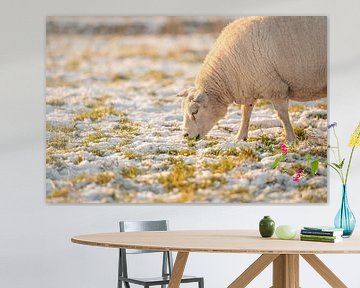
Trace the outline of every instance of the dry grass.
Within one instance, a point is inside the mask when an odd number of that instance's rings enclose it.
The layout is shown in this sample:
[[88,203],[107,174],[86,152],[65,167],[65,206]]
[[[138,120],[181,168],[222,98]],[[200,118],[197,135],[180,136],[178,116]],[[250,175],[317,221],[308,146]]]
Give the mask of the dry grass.
[[138,176],[139,172],[140,172],[138,168],[134,166],[127,166],[129,167],[124,167],[121,173],[124,178],[127,178],[132,179]]
[[92,121],[98,121],[110,115],[119,116],[124,116],[126,113],[119,111],[112,107],[97,107],[87,111],[81,112],[74,116],[74,121],[83,121],[89,119]]

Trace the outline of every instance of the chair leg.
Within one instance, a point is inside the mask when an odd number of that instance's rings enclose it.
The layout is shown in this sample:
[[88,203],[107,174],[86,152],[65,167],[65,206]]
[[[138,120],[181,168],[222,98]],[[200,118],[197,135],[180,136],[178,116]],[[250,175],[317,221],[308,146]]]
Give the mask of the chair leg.
[[198,283],[198,287],[200,288],[204,288],[204,279],[200,279]]

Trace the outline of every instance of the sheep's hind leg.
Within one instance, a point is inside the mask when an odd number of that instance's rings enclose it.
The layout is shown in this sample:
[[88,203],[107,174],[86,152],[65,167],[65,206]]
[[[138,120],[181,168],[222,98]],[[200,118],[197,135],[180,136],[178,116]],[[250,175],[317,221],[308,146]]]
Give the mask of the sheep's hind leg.
[[250,120],[251,114],[253,109],[254,103],[250,103],[248,104],[244,104],[242,107],[242,121],[241,126],[236,137],[238,141],[246,141],[248,137],[248,131]]
[[285,130],[286,140],[291,143],[296,141],[296,137],[293,130],[290,120],[288,110],[288,100],[286,99],[278,99],[272,101],[275,109],[277,112],[277,114],[281,121]]

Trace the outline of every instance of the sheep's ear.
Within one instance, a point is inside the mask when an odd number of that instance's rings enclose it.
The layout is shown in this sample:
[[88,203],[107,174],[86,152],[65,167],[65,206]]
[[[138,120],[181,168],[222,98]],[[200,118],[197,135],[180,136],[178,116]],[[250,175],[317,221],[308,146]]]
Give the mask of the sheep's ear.
[[196,91],[195,87],[191,87],[189,88],[188,88],[180,92],[175,96],[180,97],[186,97],[190,95],[188,94],[194,93]]
[[201,93],[196,96],[193,101],[200,104],[204,104],[207,103],[208,97],[208,95],[204,92],[205,93]]
[[189,92],[189,89],[186,89],[182,91],[177,94],[176,97],[187,97]]

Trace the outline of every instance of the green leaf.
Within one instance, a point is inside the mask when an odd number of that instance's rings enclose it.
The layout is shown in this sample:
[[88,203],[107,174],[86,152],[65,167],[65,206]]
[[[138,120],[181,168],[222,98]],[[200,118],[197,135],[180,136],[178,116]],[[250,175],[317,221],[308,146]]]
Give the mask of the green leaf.
[[278,156],[275,160],[273,164],[272,165],[272,169],[275,169],[283,158],[283,156]]
[[334,162],[330,163],[339,169],[341,169],[340,165]]
[[345,159],[343,159],[339,165],[339,169],[342,169],[344,164]]
[[306,154],[308,155],[305,155],[304,159],[305,157],[305,160],[310,161],[311,157],[310,154]]
[[317,160],[313,160],[311,163],[311,174],[312,176],[316,175],[319,165],[319,161]]

